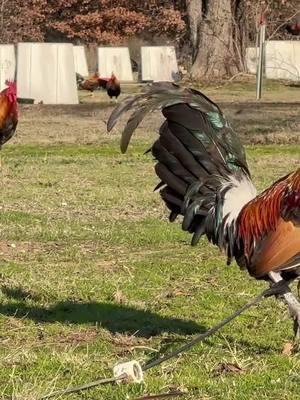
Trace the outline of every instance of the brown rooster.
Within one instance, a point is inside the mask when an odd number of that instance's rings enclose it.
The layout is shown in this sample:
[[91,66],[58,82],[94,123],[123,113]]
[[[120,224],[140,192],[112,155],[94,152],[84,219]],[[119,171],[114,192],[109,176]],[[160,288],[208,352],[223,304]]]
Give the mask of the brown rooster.
[[81,75],[77,73],[76,76],[77,83],[78,89],[82,89],[85,90],[90,91],[93,96],[93,92],[99,88],[99,75],[96,71],[94,74],[86,79],[81,76]]
[[6,81],[5,83],[8,87],[1,91],[0,96],[0,149],[3,144],[9,140],[14,134],[18,123],[18,115],[17,92],[16,83],[13,81]]
[[[262,193],[258,195],[252,182],[243,147],[219,107],[203,94],[193,89],[181,88],[173,83],[161,82],[153,85],[148,93],[125,99],[112,113],[108,122],[108,131],[112,129],[121,114],[133,108],[134,112],[128,121],[122,135],[121,150],[125,153],[133,132],[148,112],[161,108],[166,121],[160,126],[159,137],[151,147],[151,151],[156,160],[155,170],[160,182],[157,187],[164,202],[171,212],[169,219],[173,222],[179,214],[183,216],[182,229],[193,234],[192,245],[196,244],[202,235],[206,235],[209,241],[218,246],[227,256],[228,265],[234,257],[240,267],[246,269],[255,279],[264,279],[270,282],[290,281],[300,276],[300,168],[280,179]],[[300,304],[291,292],[287,292],[284,296],[295,322],[295,333],[299,338],[300,316]]]
[[104,77],[100,77],[96,71],[93,75],[86,79],[84,79],[81,75],[77,73],[76,76],[77,81],[77,85],[79,89],[83,89],[89,91],[93,94],[94,91],[100,88],[105,89],[107,93],[110,98],[114,97],[117,99],[121,92],[120,83],[116,77],[112,72],[111,78]]

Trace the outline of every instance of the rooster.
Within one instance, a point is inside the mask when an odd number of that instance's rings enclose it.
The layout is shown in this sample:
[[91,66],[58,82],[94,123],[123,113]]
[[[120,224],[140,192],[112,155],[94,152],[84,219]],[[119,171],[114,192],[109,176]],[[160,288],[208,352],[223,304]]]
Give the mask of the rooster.
[[93,94],[94,91],[101,88],[106,90],[108,95],[110,98],[114,97],[117,99],[121,92],[120,83],[116,77],[112,72],[111,78],[104,77],[100,77],[96,71],[93,75],[86,79],[77,73],[76,76],[77,85],[78,89],[81,89],[89,91]]
[[[150,150],[156,160],[155,171],[161,182],[155,188],[160,190],[161,197],[170,211],[169,221],[173,222],[179,214],[183,216],[182,229],[193,234],[192,245],[196,245],[204,234],[209,241],[218,246],[227,256],[227,265],[234,258],[240,267],[248,270],[249,274],[255,278],[267,280],[271,284],[279,282],[288,283],[300,275],[300,169],[290,173],[277,181],[262,193],[258,194],[252,181],[243,146],[219,107],[202,93],[193,89],[182,88],[172,82],[154,83],[147,93],[126,99],[116,107],[109,118],[107,127],[109,131],[113,128],[121,114],[133,108],[134,112],[129,119],[122,134],[121,151],[125,152],[134,131],[148,112],[160,108],[165,119],[159,131],[159,138],[155,141]],[[299,339],[300,325],[300,304],[290,291],[283,295],[293,317],[295,335]]]
[[85,78],[81,75],[82,74],[76,73],[76,81],[77,87],[79,90],[83,81],[84,83]]
[[14,135],[18,122],[18,115],[17,92],[16,83],[13,81],[8,81],[8,79],[5,83],[8,87],[0,92],[0,149],[3,144],[7,142]]
[[85,90],[90,91],[93,96],[93,92],[99,88],[99,80],[100,78],[98,73],[96,71],[93,75],[86,79],[81,76],[81,75],[77,73],[76,76],[77,83],[78,89],[82,89]]
[[300,17],[298,17],[294,22],[286,24],[286,26],[285,27],[288,32],[289,33],[295,36],[299,36],[300,34]]
[[118,96],[120,95],[121,91],[120,83],[116,76],[112,72],[111,76],[107,82],[106,87],[107,92],[108,96],[112,99],[114,96],[117,101]]

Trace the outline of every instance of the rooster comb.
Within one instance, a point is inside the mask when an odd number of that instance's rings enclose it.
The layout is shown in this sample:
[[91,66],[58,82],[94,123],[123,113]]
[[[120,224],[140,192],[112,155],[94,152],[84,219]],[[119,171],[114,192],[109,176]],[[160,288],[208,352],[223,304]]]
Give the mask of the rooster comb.
[[6,80],[5,83],[8,87],[16,90],[16,82],[12,80]]

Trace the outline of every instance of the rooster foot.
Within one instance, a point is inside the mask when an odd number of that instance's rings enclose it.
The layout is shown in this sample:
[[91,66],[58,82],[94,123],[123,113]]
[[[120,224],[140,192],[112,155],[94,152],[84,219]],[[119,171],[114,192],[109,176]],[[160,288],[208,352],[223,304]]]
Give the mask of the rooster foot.
[[300,304],[296,298],[292,293],[286,293],[289,294],[288,298],[285,298],[289,308],[289,310],[294,322],[294,340],[299,346],[300,342]]
[[294,340],[300,343],[300,304],[296,297],[295,297],[293,293],[289,292],[284,294],[284,299],[288,306],[290,314],[293,319],[294,323]]
[[[288,306],[291,315],[294,321],[294,341],[298,344],[300,344],[300,303],[297,299],[292,292],[288,292],[284,294],[283,293],[283,297]],[[274,283],[278,282],[282,279],[280,273],[276,273],[273,272],[269,273],[269,277]]]
[[300,342],[300,304],[296,297],[292,294],[294,293],[289,292],[289,293],[284,294],[284,298],[287,304],[291,315],[294,321],[294,342],[296,342],[299,346]]
[[299,299],[300,297],[300,280],[298,280],[297,287],[297,293]]
[[300,340],[300,314],[299,314],[295,317],[294,318],[294,341],[299,344]]
[[286,293],[292,296],[286,296],[285,294],[285,299],[288,305],[290,313],[292,317],[294,322],[293,326],[294,334],[294,342],[298,344],[299,346],[300,342],[300,304],[292,293]]

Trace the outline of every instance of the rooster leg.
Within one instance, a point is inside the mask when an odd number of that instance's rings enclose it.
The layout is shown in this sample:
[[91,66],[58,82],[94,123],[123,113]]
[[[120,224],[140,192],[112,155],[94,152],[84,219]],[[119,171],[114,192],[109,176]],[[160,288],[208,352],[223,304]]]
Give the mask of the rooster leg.
[[[295,340],[298,341],[300,340],[300,304],[299,302],[293,294],[293,293],[289,292],[284,294],[283,295],[285,301],[288,305],[290,313],[294,320],[294,328]],[[282,278],[280,273],[270,272],[268,275],[271,281],[275,283],[279,282]]]

